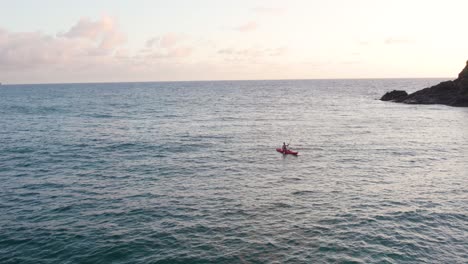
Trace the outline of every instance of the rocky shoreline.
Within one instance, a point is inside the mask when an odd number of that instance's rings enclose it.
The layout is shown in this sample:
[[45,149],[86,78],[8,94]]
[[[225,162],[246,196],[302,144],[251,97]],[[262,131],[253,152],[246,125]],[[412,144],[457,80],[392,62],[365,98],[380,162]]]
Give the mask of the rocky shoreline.
[[386,93],[380,100],[385,101],[389,101],[410,104],[440,104],[461,107],[468,107],[468,60],[467,64],[458,77],[458,78],[452,81],[446,81],[434,86],[420,90],[409,95],[406,91],[396,90]]

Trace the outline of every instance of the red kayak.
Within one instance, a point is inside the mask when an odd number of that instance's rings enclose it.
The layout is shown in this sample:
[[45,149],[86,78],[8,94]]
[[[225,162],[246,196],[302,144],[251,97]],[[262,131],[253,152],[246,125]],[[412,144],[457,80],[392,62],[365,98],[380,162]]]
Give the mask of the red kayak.
[[293,151],[289,150],[283,151],[283,149],[281,148],[277,148],[276,151],[284,154],[298,155],[298,152]]

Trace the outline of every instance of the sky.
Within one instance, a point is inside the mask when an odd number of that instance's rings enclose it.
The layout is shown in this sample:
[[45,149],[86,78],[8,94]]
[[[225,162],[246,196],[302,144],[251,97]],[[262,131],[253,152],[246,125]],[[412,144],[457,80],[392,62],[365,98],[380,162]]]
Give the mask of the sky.
[[235,1],[219,0],[132,0],[83,0],[79,1],[57,0],[0,0],[0,83],[57,83],[209,80],[294,79],[367,78],[455,78],[465,65],[468,55],[468,40],[466,16],[468,1],[462,0],[352,0],[297,0],[281,1],[239,0]]

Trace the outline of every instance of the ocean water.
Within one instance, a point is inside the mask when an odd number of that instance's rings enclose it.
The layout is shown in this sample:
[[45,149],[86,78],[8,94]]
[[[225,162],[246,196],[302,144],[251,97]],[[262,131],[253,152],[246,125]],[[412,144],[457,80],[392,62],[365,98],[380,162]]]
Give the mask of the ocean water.
[[[468,109],[434,105],[405,105],[376,100],[387,91],[400,88],[411,92],[438,83],[436,79],[389,79],[385,80],[325,80],[245,81],[87,84],[27,85],[2,85],[0,89],[0,263],[468,263]],[[299,156],[283,156],[274,149],[288,141]]]

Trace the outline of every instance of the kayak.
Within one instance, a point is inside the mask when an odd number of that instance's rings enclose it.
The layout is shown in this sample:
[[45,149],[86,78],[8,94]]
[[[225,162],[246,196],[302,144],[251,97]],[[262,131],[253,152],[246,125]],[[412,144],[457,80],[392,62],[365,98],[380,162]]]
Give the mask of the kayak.
[[284,154],[298,155],[298,152],[293,151],[289,150],[283,151],[283,149],[281,148],[277,148],[276,151]]

